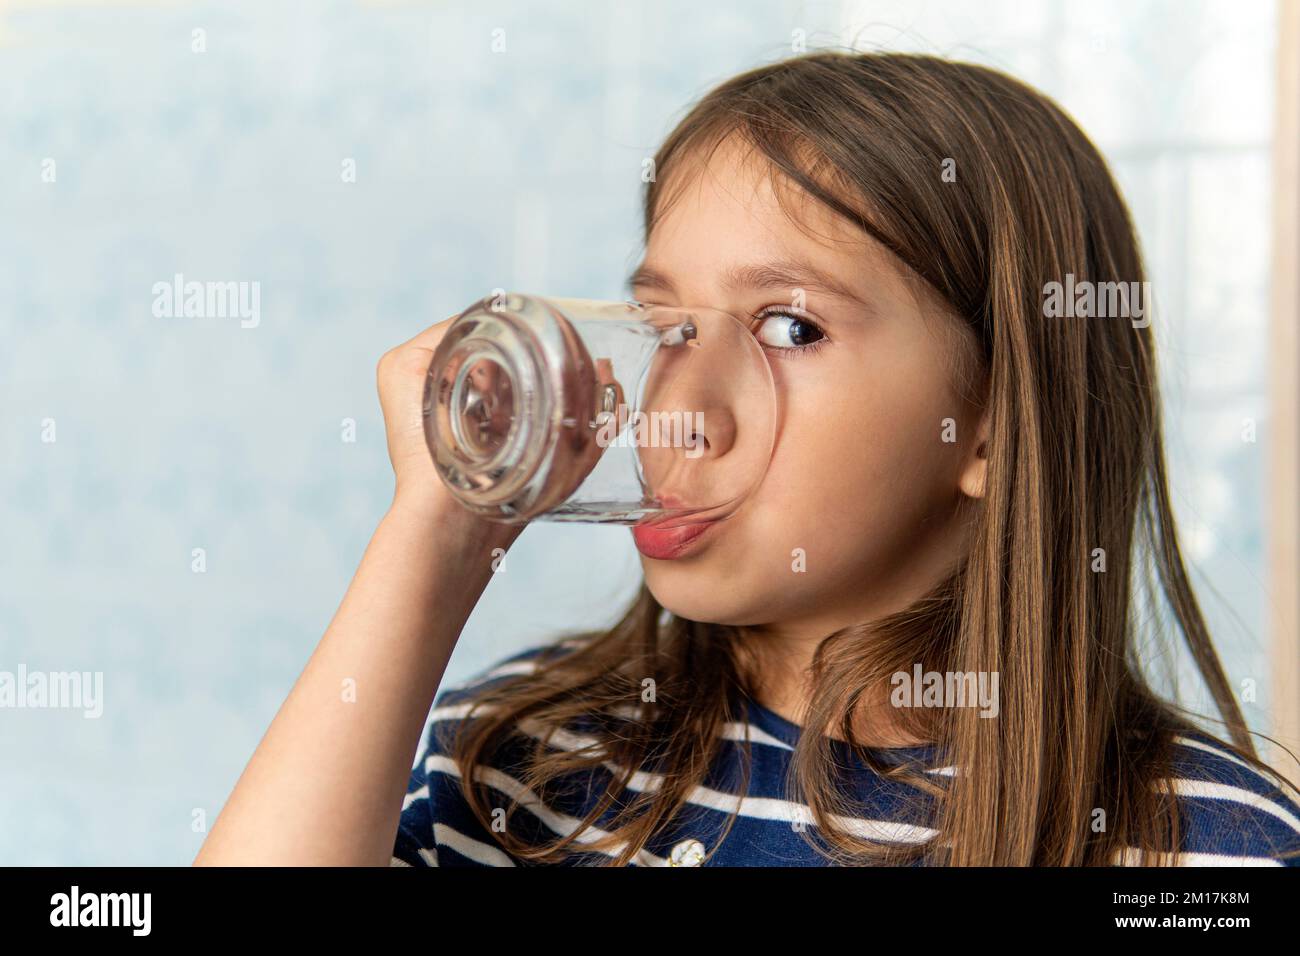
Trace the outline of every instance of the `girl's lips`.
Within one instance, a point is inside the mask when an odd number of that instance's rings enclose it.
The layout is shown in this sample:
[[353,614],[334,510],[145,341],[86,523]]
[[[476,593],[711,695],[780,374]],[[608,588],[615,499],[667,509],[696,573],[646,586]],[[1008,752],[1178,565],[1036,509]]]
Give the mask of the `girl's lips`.
[[649,558],[664,560],[669,560],[683,556],[695,547],[703,535],[718,522],[713,520],[681,525],[669,528],[664,528],[652,523],[634,526],[632,530],[635,543],[640,553]]

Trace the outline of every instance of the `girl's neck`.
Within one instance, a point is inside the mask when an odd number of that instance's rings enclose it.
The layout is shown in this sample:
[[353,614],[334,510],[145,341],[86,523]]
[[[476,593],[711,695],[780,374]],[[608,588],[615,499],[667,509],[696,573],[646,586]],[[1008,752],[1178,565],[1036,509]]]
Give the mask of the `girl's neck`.
[[[792,723],[805,725],[807,704],[813,692],[809,679],[812,657],[820,638],[796,641],[786,640],[765,642],[758,657],[758,675],[755,695],[759,704]],[[900,727],[895,709],[890,705],[887,688],[882,688],[880,693],[872,694],[854,717],[853,731],[857,743],[865,747],[882,748],[915,746],[931,742],[911,735]],[[822,731],[835,739],[844,739],[837,724]]]

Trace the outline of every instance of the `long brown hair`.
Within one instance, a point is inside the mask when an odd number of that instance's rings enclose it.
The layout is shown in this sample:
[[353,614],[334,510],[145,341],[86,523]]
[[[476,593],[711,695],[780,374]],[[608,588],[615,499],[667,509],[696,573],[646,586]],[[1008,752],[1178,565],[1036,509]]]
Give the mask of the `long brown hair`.
[[[994,70],[925,56],[820,52],[753,69],[710,91],[659,148],[645,198],[646,237],[671,203],[673,173],[737,136],[786,184],[792,184],[871,236],[944,298],[978,340],[978,379],[991,424],[985,494],[973,513],[971,553],[941,586],[901,614],[827,635],[816,650],[805,727],[834,727],[855,747],[852,716],[867,692],[919,663],[928,671],[1000,674],[1000,720],[981,720],[972,708],[935,709],[907,716],[957,770],[941,789],[906,767],[869,764],[938,796],[937,837],[925,846],[902,847],[865,841],[835,826],[854,806],[836,783],[828,737],[804,732],[793,755],[788,789],[810,809],[809,841],[835,863],[927,861],[952,865],[1108,865],[1124,848],[1138,848],[1147,864],[1170,861],[1157,851],[1179,846],[1179,815],[1170,785],[1174,739],[1196,726],[1149,687],[1135,653],[1138,584],[1145,579],[1189,650],[1232,738],[1225,748],[1263,770],[1189,583],[1170,509],[1152,331],[1123,319],[1045,319],[1042,298],[1049,282],[1141,282],[1144,269],[1131,219],[1104,159],[1072,120],[1045,96]],[[456,731],[453,753],[461,768],[477,768],[521,722],[534,742],[521,782],[541,795],[567,775],[612,767],[616,776],[581,823],[609,833],[578,848],[572,833],[539,846],[500,832],[501,845],[523,859],[556,862],[572,851],[606,850],[612,864],[626,864],[682,808],[718,751],[723,724],[744,718],[756,680],[743,629],[689,621],[664,612],[645,587],[618,625],[542,655],[535,670],[491,687]],[[493,802],[473,772],[462,773],[462,788],[475,813],[489,827]],[[583,725],[592,746],[553,749],[544,745],[550,731]],[[632,773],[652,766],[663,778],[658,788],[628,788]]]

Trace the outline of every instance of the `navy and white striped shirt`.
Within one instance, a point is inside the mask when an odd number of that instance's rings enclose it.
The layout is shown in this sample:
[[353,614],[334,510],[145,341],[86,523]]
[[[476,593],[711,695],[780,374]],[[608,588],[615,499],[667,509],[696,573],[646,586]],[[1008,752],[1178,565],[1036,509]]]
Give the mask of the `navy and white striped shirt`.
[[[784,797],[789,759],[803,729],[749,699],[747,724],[731,723],[723,730],[723,750],[704,781],[691,794],[688,808],[651,839],[633,861],[635,865],[778,866],[825,866],[828,862],[799,831],[813,825],[807,806]],[[1283,853],[1300,849],[1300,804],[1294,791],[1279,795],[1276,784],[1232,754],[1211,737],[1201,734],[1177,738],[1173,775],[1183,823],[1181,866],[1300,866],[1300,858],[1278,859]],[[525,862],[507,853],[471,812],[460,790],[461,769],[448,753],[438,732],[464,719],[473,696],[493,683],[534,669],[534,658],[549,645],[540,645],[511,656],[469,682],[438,694],[410,780],[393,852],[394,866],[517,866]],[[900,843],[922,843],[935,835],[925,824],[933,809],[930,798],[910,785],[881,777],[861,763],[842,740],[831,743],[849,772],[865,813],[837,823],[863,838]],[[525,789],[514,772],[520,750],[507,743],[477,775],[507,806],[512,800],[521,805],[509,822],[513,833],[538,843],[574,832],[592,804],[561,797],[547,805]],[[953,772],[951,767],[934,766],[935,749],[930,745],[875,751],[885,760],[916,761],[939,780]],[[576,749],[591,742],[579,733],[556,733],[547,745]],[[616,852],[589,852],[568,856],[566,866],[607,862]],[[741,763],[747,736],[751,747],[750,779],[743,800],[739,800]],[[593,801],[613,776],[603,768],[583,796]],[[631,778],[634,790],[657,786],[657,774],[643,772]],[[579,844],[605,835],[604,831],[587,829],[577,840]],[[1135,850],[1115,862],[1137,863]],[[719,843],[731,814],[737,814],[734,824]]]

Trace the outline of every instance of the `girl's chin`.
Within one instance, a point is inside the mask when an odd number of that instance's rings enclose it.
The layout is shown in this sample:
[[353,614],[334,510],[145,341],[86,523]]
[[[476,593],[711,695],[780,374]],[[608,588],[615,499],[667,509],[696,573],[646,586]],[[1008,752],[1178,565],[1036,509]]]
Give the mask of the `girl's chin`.
[[713,575],[696,570],[693,574],[684,567],[666,569],[646,568],[646,585],[659,605],[677,617],[700,623],[733,626],[753,626],[766,618],[752,600],[752,592],[747,593],[738,589],[735,581],[723,574]]

